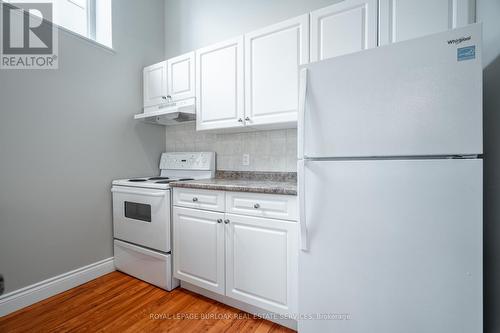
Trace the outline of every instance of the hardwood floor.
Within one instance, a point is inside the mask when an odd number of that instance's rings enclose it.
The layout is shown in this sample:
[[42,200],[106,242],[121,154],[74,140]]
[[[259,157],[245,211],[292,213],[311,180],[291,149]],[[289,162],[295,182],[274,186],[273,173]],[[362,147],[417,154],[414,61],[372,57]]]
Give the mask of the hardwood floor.
[[247,313],[185,290],[178,288],[170,293],[119,272],[114,272],[0,318],[0,332],[141,332],[256,332],[260,333],[273,332],[295,332],[277,324],[253,316]]

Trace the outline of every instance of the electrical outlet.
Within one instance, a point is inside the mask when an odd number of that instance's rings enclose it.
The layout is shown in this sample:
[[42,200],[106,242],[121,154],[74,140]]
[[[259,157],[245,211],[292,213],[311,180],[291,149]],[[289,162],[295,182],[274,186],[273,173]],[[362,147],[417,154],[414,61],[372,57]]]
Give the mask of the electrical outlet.
[[250,164],[250,155],[248,154],[243,154],[242,157],[242,165],[245,166],[249,166]]

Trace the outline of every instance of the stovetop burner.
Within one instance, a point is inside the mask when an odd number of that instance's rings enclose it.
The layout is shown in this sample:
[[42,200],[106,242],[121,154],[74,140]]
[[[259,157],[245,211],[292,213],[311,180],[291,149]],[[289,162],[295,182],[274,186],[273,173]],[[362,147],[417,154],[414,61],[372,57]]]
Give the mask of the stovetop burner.
[[[181,181],[194,180],[193,178],[188,178],[174,179],[170,179],[167,177],[163,177],[167,179],[168,180],[163,180],[157,181],[154,183],[161,184],[167,184],[171,182],[177,181]],[[158,177],[156,178],[160,178],[162,177]],[[152,179],[151,177],[150,179]]]
[[147,179],[137,178],[135,179],[129,179],[130,182],[143,182],[147,181]]
[[156,177],[151,177],[147,179],[149,180],[166,180],[170,178],[168,177],[163,177],[160,176]]

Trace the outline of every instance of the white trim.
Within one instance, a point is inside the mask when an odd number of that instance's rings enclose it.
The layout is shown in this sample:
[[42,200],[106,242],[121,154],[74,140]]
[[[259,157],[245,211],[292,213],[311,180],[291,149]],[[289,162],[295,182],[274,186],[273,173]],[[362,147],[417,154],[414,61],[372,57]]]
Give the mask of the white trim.
[[[90,45],[100,48],[110,53],[115,54],[117,53],[115,49],[111,46],[103,44],[92,38],[81,34],[71,30],[53,22],[51,24],[56,27],[58,31],[62,31],[70,36],[75,37],[82,41],[86,42]],[[18,8],[9,1],[4,0],[0,0],[0,4],[4,3],[14,8]],[[94,27],[94,38],[95,36],[95,26]],[[94,16],[94,26],[96,20]],[[94,15],[95,15],[95,7],[94,9]],[[113,38],[111,35],[111,42]],[[95,6],[95,0],[93,5]]]
[[11,292],[0,297],[0,317],[50,297],[57,294],[75,287],[101,276],[109,273],[115,271],[114,258],[112,257],[79,268],[31,285]]
[[105,51],[115,54],[118,52],[113,48],[108,46],[100,43],[97,41],[85,36],[73,31],[59,25],[53,23],[53,25],[57,26],[57,29],[64,32],[70,36],[72,36],[77,38],[87,43],[92,46],[103,49]]

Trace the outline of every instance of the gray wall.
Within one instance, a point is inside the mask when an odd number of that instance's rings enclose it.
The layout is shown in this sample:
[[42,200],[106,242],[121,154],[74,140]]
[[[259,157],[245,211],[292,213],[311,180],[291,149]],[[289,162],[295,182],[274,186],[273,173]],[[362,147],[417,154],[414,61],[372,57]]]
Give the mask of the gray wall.
[[113,41],[116,53],[112,53],[65,32],[59,31],[59,70],[0,70],[0,272],[5,276],[7,292],[17,289],[112,256],[112,225],[110,185],[112,178],[156,174],[160,153],[165,147],[164,128],[133,122],[132,115],[141,111],[142,101],[142,67],[164,59],[163,0],[149,0],[147,6],[136,0],[113,1]]
[[[224,0],[165,0],[165,52],[167,58],[174,56],[260,28],[334,3],[340,0],[257,0],[246,1]],[[181,130],[167,128],[166,143],[167,150],[177,151],[184,150],[202,150],[207,149],[216,151],[218,156],[217,163],[218,169],[229,170],[286,171],[296,171],[296,130],[261,131],[254,133],[232,134],[207,134],[196,132],[193,126],[186,126]],[[241,162],[243,153],[250,153],[250,166],[243,166]]]
[[484,92],[484,192],[484,298],[485,332],[500,333],[500,204],[500,0],[478,0],[477,7],[477,20],[483,22],[483,42],[484,48],[483,59],[484,69],[483,74]]
[[342,0],[249,0],[245,1],[237,0],[165,0],[165,51],[167,58],[224,40],[298,15],[341,1]]

